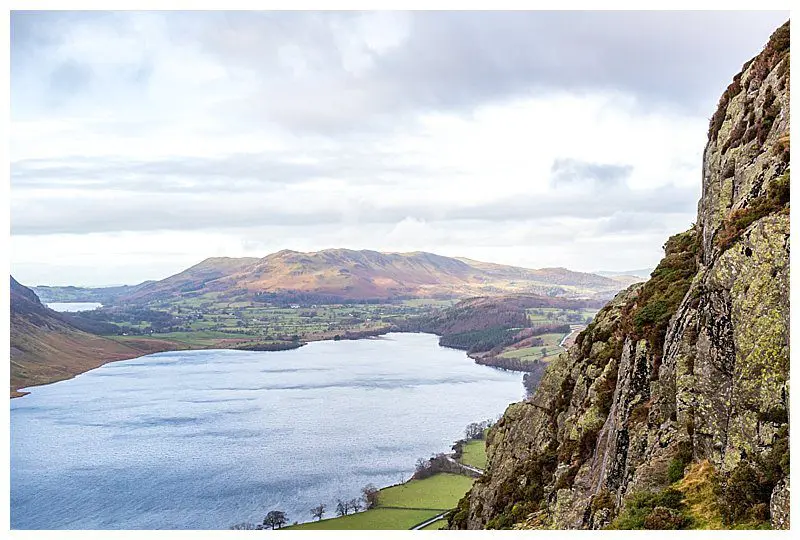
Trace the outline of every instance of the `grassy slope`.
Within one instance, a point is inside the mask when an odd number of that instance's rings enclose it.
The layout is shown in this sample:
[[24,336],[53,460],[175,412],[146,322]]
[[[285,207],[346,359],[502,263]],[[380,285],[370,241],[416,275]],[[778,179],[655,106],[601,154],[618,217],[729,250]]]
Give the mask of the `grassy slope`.
[[379,507],[428,508],[443,511],[454,507],[458,501],[471,486],[473,481],[470,477],[455,474],[441,473],[422,480],[412,480],[408,482],[381,490],[379,498]]
[[290,530],[406,530],[437,515],[442,512],[435,510],[410,510],[377,508],[342,517],[301,524],[286,528]]
[[714,472],[713,467],[707,460],[691,465],[684,478],[673,486],[685,494],[688,514],[693,520],[693,528],[718,530],[728,528],[723,525],[717,502],[717,497],[714,492],[712,479]]
[[443,473],[421,480],[412,480],[403,484],[382,489],[380,493],[378,507],[367,511],[342,517],[307,523],[291,527],[288,529],[325,530],[399,530],[408,529],[455,506],[458,501],[471,487],[473,479],[465,476]]
[[[507,349],[498,356],[505,358],[519,358],[525,360],[551,360],[565,350],[559,346],[560,341],[568,334],[556,333],[549,333],[537,336],[543,338],[544,346],[529,347],[518,349]],[[546,348],[546,353],[543,358],[541,351],[542,347]]]
[[12,319],[11,330],[11,397],[17,397],[25,394],[17,391],[19,388],[50,383],[71,378],[78,374],[98,367],[108,362],[133,358],[154,352],[181,348],[172,343],[152,340],[144,346],[140,344],[125,344],[78,330],[56,321],[51,321],[49,327],[39,326],[22,317],[14,315]]
[[463,448],[463,453],[460,461],[466,465],[467,465],[481,469],[485,469],[487,460],[486,451],[485,440],[473,440],[466,443]]

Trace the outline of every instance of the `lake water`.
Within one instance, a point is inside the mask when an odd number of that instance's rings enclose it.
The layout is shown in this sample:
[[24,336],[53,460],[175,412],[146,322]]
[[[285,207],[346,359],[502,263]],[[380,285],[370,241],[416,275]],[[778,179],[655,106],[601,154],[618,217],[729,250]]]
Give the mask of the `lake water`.
[[509,403],[522,399],[524,392],[519,374],[477,365],[461,351],[438,347],[436,336],[425,334],[389,334],[378,339],[315,342],[291,351],[259,352],[221,350],[169,352],[109,364],[66,381],[33,388],[31,394],[11,401],[11,527],[15,529],[64,528],[97,529],[175,528],[222,529],[243,521],[260,522],[270,509],[286,510],[290,521],[309,521],[310,508],[324,502],[332,513],[337,498],[355,498],[364,484],[392,485],[410,477],[417,458],[448,451],[468,423],[498,416]]
[[50,302],[45,305],[56,312],[69,312],[90,311],[102,307],[102,304],[97,302]]

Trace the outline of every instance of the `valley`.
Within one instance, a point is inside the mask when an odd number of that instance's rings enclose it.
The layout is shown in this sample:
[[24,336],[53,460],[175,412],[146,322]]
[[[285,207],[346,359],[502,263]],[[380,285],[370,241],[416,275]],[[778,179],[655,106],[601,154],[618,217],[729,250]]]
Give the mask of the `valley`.
[[[209,258],[173,276],[136,285],[100,288],[39,286],[32,289],[46,303],[96,303],[102,306],[89,311],[57,313],[41,305],[37,309],[48,318],[57,319],[59,332],[49,332],[40,339],[44,342],[79,332],[95,341],[91,352],[67,339],[57,348],[39,347],[22,331],[11,334],[16,360],[12,362],[12,396],[19,396],[18,388],[61,380],[109,361],[160,351],[194,349],[229,349],[275,351],[297,348],[312,341],[361,339],[394,331],[420,331],[438,334],[441,345],[464,350],[478,363],[517,371],[538,372],[563,349],[559,342],[575,325],[586,324],[608,298],[636,278],[628,276],[613,278],[556,268],[533,270],[418,252],[402,254],[334,249],[307,254],[286,250],[261,258]],[[19,328],[43,326],[21,311],[13,319]],[[83,359],[52,370],[46,365],[72,356]]]

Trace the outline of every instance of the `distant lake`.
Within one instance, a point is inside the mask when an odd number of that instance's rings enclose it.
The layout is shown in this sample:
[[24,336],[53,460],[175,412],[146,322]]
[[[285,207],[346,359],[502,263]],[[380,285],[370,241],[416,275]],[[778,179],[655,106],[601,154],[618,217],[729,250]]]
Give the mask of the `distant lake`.
[[355,498],[367,482],[383,486],[409,479],[417,459],[448,451],[468,423],[498,416],[510,403],[524,398],[521,374],[476,365],[464,352],[439,347],[436,336],[425,334],[390,334],[376,339],[314,342],[293,351],[259,352],[221,350],[168,352],[108,364],[70,380],[30,389],[32,394],[11,400],[11,528],[16,529],[223,529],[243,521],[260,522],[270,509],[286,510],[290,522],[310,520],[310,508],[323,502],[333,517],[336,498]]
[[90,311],[102,307],[102,304],[97,302],[50,302],[45,305],[56,312],[69,312]]

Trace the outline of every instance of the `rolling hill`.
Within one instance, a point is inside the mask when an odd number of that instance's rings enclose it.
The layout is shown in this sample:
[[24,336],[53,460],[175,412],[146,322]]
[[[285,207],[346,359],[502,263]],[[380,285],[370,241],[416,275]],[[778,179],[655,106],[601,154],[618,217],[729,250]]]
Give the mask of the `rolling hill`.
[[441,256],[425,252],[385,253],[368,250],[328,249],[309,253],[283,250],[260,259],[248,258],[211,258],[166,279],[138,286],[118,298],[121,302],[140,303],[211,294],[228,298],[251,299],[260,294],[293,294],[318,295],[321,299],[352,300],[379,300],[406,298],[440,297],[459,298],[474,296],[516,293],[527,293],[557,297],[586,298],[609,297],[626,286],[628,282],[592,274],[571,271],[563,268],[530,269]]
[[150,340],[145,348],[138,348],[85,332],[74,325],[68,315],[58,313],[44,306],[34,292],[10,277],[10,381],[12,397],[24,395],[19,388],[63,380],[111,361],[132,358],[160,350],[175,348],[175,344]]

